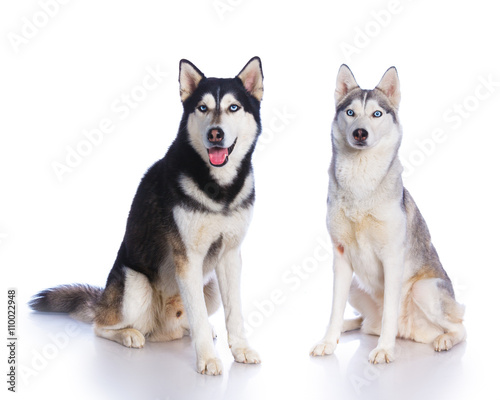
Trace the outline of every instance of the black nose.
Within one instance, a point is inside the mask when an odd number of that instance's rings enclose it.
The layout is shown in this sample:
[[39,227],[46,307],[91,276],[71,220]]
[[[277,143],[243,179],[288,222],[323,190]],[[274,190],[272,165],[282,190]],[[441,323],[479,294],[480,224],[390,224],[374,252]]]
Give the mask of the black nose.
[[208,133],[207,136],[210,143],[216,143],[221,142],[224,138],[224,133],[222,129],[220,128],[211,128]]
[[356,129],[355,131],[354,129],[353,135],[354,139],[359,142],[362,142],[366,140],[368,136],[368,132],[364,129]]

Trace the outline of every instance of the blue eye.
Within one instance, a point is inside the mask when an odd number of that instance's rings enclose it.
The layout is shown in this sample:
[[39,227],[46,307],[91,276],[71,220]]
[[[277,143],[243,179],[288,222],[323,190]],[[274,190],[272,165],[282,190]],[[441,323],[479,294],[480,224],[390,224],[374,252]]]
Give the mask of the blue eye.
[[205,113],[208,109],[206,105],[200,105],[198,108],[199,111],[203,113]]
[[347,115],[350,116],[354,116],[354,111],[352,109],[348,109],[346,112]]
[[382,112],[377,110],[377,112],[376,110],[373,114],[374,117],[378,118],[382,116]]
[[241,108],[237,105],[235,104],[231,104],[233,105],[230,105],[229,109],[231,112],[235,112]]

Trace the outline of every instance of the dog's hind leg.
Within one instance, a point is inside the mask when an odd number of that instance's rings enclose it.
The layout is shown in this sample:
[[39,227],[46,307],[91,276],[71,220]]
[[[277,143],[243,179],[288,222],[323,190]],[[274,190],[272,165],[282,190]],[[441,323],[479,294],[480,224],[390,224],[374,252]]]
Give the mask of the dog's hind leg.
[[96,335],[119,343],[127,347],[140,348],[144,347],[146,334],[153,330],[155,321],[152,310],[153,292],[152,288],[148,280],[144,275],[129,268],[124,268],[120,272],[120,278],[108,284],[96,308],[96,317],[94,321],[94,331]]
[[[348,300],[351,306],[355,308],[360,313],[360,317],[355,319],[350,322],[344,321],[343,331],[358,329],[356,326],[359,322],[362,333],[379,336],[381,331],[381,323],[382,319],[381,308],[375,301],[372,296],[360,287],[356,277],[354,277],[351,286]],[[350,329],[344,329],[346,328],[352,328]]]
[[363,317],[358,317],[356,318],[350,319],[346,319],[343,321],[342,332],[342,333],[354,330],[360,329],[362,325],[363,321]]
[[[185,335],[189,335],[191,332],[185,308],[179,293],[162,301],[160,307],[155,307],[158,311],[158,322],[157,329],[148,336],[148,341],[156,342],[176,340],[181,338]],[[213,276],[204,284],[203,291],[208,315],[213,314],[218,308],[220,304],[220,296],[216,278],[217,277]],[[212,336],[214,340],[217,336],[214,326],[211,326]]]
[[[207,312],[209,316],[216,312],[220,306],[221,300],[220,292],[216,276],[214,275],[204,286],[204,290],[203,288],[205,299],[205,303],[207,308]],[[211,326],[212,330],[212,335],[213,339],[217,339],[217,333],[214,327],[215,326]]]
[[[450,282],[440,278],[418,280],[413,286],[412,290],[413,300],[418,307],[422,310],[430,324],[429,329],[436,329],[437,326],[441,332],[438,336],[434,338],[433,345],[436,351],[448,350],[465,339],[466,335],[466,331],[463,324],[464,306],[456,302],[452,293]],[[419,341],[417,337],[415,340]]]
[[214,274],[205,284],[203,290],[205,299],[205,303],[207,308],[207,312],[209,316],[216,312],[220,306],[221,302],[220,292],[216,275]]
[[97,336],[110,340],[114,341],[126,347],[133,348],[142,348],[145,343],[145,338],[143,334],[138,330],[133,328],[124,328],[120,329],[112,328],[106,328],[95,325],[94,327],[94,331]]

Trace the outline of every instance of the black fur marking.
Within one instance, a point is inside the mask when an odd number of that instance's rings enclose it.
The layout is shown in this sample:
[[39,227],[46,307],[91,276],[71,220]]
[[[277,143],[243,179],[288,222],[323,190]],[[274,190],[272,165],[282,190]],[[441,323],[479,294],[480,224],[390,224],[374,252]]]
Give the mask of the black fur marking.
[[221,249],[223,241],[223,237],[221,234],[218,239],[212,243],[209,249],[205,258],[207,260],[217,257]]
[[[120,322],[125,282],[125,266],[145,275],[152,283],[157,280],[160,269],[168,259],[185,257],[185,248],[174,220],[173,211],[177,206],[204,212],[211,212],[183,191],[180,185],[180,176],[187,176],[214,201],[223,205],[224,212],[230,213],[229,206],[240,193],[248,176],[252,173],[251,157],[261,130],[260,113],[260,101],[247,92],[240,78],[221,79],[217,78],[206,78],[193,64],[186,60],[181,60],[181,64],[187,62],[200,74],[201,80],[190,96],[183,101],[184,112],[179,127],[177,136],[164,157],[151,166],[142,179],[133,200],[127,222],[125,234],[114,264],[109,274],[104,290],[83,285],[68,285],[42,291],[29,304],[34,310],[43,311],[79,313],[88,320],[95,310],[95,323],[102,326],[109,326]],[[255,140],[239,165],[236,178],[229,185],[219,185],[210,175],[211,166],[207,164],[190,144],[187,129],[187,120],[205,93],[211,93],[216,98],[221,98],[229,92],[233,95],[245,111],[252,114],[256,122],[257,128]],[[245,200],[238,207],[249,207],[254,203],[255,193],[253,188]],[[221,250],[222,236],[209,248],[209,257]]]
[[[151,281],[155,280],[162,265],[172,250],[166,238],[181,240],[173,216],[173,210],[177,205],[193,211],[213,212],[185,193],[180,184],[180,176],[189,177],[209,198],[222,205],[225,213],[230,213],[229,206],[240,193],[248,176],[252,171],[251,159],[261,127],[260,116],[260,102],[248,93],[239,78],[224,79],[203,77],[195,91],[183,103],[184,111],[177,136],[164,157],[153,165],[144,176],[139,186],[129,214],[125,236],[107,285],[124,285],[124,265],[143,274]],[[256,139],[239,166],[235,180],[228,185],[219,185],[210,174],[210,167],[190,144],[187,129],[187,119],[207,92],[216,97],[231,93],[246,111],[252,114],[257,124]],[[256,192],[252,190],[239,206],[246,208],[253,204]]]
[[190,65],[200,76],[204,77],[204,75],[193,63],[188,60],[184,59],[181,59],[179,63],[179,73],[181,68],[181,67],[183,63],[186,63]]
[[407,191],[405,190],[403,190],[401,201],[401,208],[403,212],[406,212],[406,204],[407,200],[406,199],[406,195]]

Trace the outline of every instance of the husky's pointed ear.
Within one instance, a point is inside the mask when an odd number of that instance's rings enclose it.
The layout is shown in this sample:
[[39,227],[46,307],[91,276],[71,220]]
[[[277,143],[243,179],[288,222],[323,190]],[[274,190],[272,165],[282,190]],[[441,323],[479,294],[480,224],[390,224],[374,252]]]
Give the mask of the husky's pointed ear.
[[184,102],[195,91],[199,84],[202,79],[205,78],[204,74],[193,64],[189,60],[181,59],[179,66],[179,75],[180,93],[181,101]]
[[261,61],[259,57],[253,57],[245,66],[237,76],[242,82],[246,90],[254,97],[261,102],[263,95],[263,75]]
[[401,99],[400,86],[398,75],[395,67],[390,67],[385,73],[376,88],[380,90],[387,96],[394,107],[398,108]]
[[347,65],[343,64],[340,68],[338,73],[337,78],[335,93],[335,103],[338,104],[343,97],[348,93],[354,89],[359,88],[359,86],[356,81],[351,71]]

